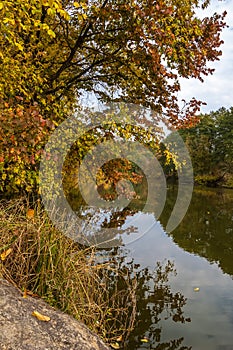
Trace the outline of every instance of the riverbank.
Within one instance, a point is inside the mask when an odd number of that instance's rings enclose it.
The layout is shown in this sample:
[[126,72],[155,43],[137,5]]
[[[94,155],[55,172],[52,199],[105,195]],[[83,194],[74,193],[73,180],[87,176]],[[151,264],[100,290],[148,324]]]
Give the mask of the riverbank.
[[229,173],[225,173],[227,174],[217,175],[201,175],[195,176],[194,180],[196,185],[198,185],[216,188],[224,188],[233,189],[233,175]]
[[[105,263],[95,263],[96,251],[94,247],[82,248],[55,228],[39,204],[32,209],[24,198],[12,200],[0,200],[0,277],[14,284],[22,292],[24,296],[37,295],[52,306],[71,315],[77,320],[83,323],[106,343],[111,344],[116,342],[119,337],[124,338],[124,335],[129,333],[132,327],[132,320],[125,305],[131,305],[133,301],[133,289],[126,274],[109,261]],[[122,289],[120,290],[114,286],[120,284]]]

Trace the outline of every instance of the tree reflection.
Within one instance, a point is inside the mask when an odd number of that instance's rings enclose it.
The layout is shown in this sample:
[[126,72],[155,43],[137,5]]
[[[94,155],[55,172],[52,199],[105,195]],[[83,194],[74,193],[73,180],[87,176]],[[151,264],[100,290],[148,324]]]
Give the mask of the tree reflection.
[[101,248],[116,246],[121,246],[123,242],[122,238],[123,234],[130,235],[138,232],[138,227],[133,225],[122,228],[128,218],[133,216],[138,210],[138,208],[134,208],[136,202],[139,208],[141,207],[141,199],[134,199],[132,204],[124,208],[115,208],[107,209],[87,206],[78,189],[74,193],[70,193],[67,195],[67,199],[73,211],[76,212],[77,217],[82,220],[83,224],[81,228],[84,233],[83,238],[78,241],[84,245],[95,245]]
[[[187,251],[206,258],[209,262],[216,262],[223,271],[233,276],[233,267],[232,263],[233,257],[233,223],[232,218],[233,196],[232,190],[210,189],[196,188],[194,190],[191,203],[186,215],[177,229],[173,231],[171,235],[176,243],[181,247]],[[176,199],[176,191],[170,191],[167,200],[167,204],[161,221],[165,223],[170,214],[170,211]]]
[[[118,274],[114,274],[111,269],[108,275],[111,275],[111,282],[109,285],[108,293],[115,295],[117,290],[118,294],[122,297],[122,302],[128,312],[123,316],[124,322],[118,318],[119,325],[125,322],[125,328],[122,345],[124,349],[132,350],[141,349],[172,349],[187,350],[192,348],[183,345],[183,338],[174,339],[167,341],[162,341],[162,328],[161,321],[176,322],[184,323],[192,321],[184,315],[183,308],[186,303],[186,298],[179,292],[172,292],[168,282],[171,275],[176,275],[176,271],[174,265],[171,261],[162,262],[158,262],[154,271],[150,271],[148,268],[142,269],[132,261],[128,262],[125,261],[126,252],[119,248],[114,250],[110,263],[117,267]],[[122,333],[119,328],[119,334],[116,334],[116,340]]]
[[[77,197],[78,191],[74,197],[70,196],[69,201],[74,211],[77,210],[77,214],[81,218],[85,219],[85,227],[83,229],[88,240],[93,241],[93,236],[103,242],[107,240],[111,241],[109,249],[99,250],[99,265],[101,266],[102,260],[107,261],[111,268],[100,277],[107,283],[108,289],[102,292],[105,300],[109,300],[105,312],[103,309],[103,319],[99,319],[99,328],[104,320],[106,327],[106,318],[109,319],[108,324],[108,332],[107,336],[110,343],[114,342],[118,342],[119,337],[121,338],[120,347],[129,350],[146,349],[169,350],[187,350],[192,348],[183,345],[184,338],[172,339],[164,341],[162,323],[166,322],[183,323],[192,321],[184,315],[183,308],[186,303],[186,298],[179,292],[173,292],[169,284],[169,279],[171,275],[176,275],[174,264],[169,261],[163,263],[158,262],[156,268],[152,273],[148,268],[142,269],[132,261],[128,262],[126,260],[127,253],[121,247],[111,248],[112,241],[119,246],[122,244],[122,234],[132,234],[139,229],[133,226],[122,229],[127,219],[135,213],[137,208],[134,201],[133,210],[129,206],[121,210],[106,210],[87,207],[81,198]],[[141,200],[145,193],[146,183],[142,188],[142,194],[138,201],[140,207]],[[111,228],[116,229],[111,232]]]

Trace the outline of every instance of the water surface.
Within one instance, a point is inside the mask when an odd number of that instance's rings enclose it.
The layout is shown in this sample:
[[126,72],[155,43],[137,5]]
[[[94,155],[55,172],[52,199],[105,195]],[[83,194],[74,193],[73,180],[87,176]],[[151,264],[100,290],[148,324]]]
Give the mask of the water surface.
[[[137,294],[139,308],[137,315],[138,321],[124,348],[128,350],[157,349],[228,350],[233,349],[233,213],[233,190],[195,188],[190,206],[182,222],[171,234],[167,234],[164,230],[176,198],[176,187],[169,190],[165,209],[158,221],[153,214],[153,207],[150,212],[144,213],[139,210],[133,211],[125,210],[120,213],[111,215],[104,219],[99,225],[119,227],[119,236],[121,240],[121,247],[117,252],[126,261],[133,261],[137,266],[137,271],[141,271],[140,279]],[[151,279],[146,276],[158,268],[157,263],[160,267],[159,278]]]

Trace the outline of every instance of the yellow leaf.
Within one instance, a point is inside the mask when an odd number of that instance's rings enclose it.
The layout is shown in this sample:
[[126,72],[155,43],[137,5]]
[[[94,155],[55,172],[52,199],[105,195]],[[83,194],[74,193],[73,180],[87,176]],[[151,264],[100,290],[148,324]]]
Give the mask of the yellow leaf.
[[23,51],[23,46],[19,43],[15,42],[15,44],[20,51]]
[[3,3],[1,1],[0,6],[0,11],[3,7]]
[[23,298],[27,298],[27,289],[26,288],[24,289]]
[[197,292],[201,289],[199,287],[195,287],[194,290],[196,292]]
[[43,23],[42,25],[41,23],[41,27],[43,30],[47,30],[48,32],[49,28],[49,27],[47,23]]
[[143,338],[142,337],[141,342],[146,343],[150,342],[149,341],[149,339],[147,338]]
[[123,336],[121,334],[116,340],[117,342],[121,342],[123,340]]
[[120,345],[116,342],[115,343],[111,343],[110,346],[114,349],[120,349]]
[[50,321],[50,317],[40,314],[38,311],[33,311],[32,314],[32,316],[36,317],[38,320],[46,322]]
[[57,9],[58,12],[64,19],[68,21],[70,19],[70,15],[68,14],[69,13],[62,9]]
[[2,261],[6,260],[6,259],[8,256],[13,250],[14,249],[10,248],[8,249],[2,253],[1,254],[1,259]]
[[54,9],[50,8],[49,7],[47,11],[48,15],[55,15],[55,13],[56,13]]
[[27,214],[28,215],[26,215],[28,219],[35,217],[34,216],[34,209],[28,209]]
[[53,37],[54,39],[56,36],[56,35],[54,31],[50,29],[47,31],[47,32],[49,36]]
[[78,8],[79,6],[80,8],[80,4],[78,2],[74,2],[73,5]]
[[52,120],[52,121],[55,126],[56,126],[60,125],[54,120]]
[[16,185],[20,185],[21,184],[21,180],[20,179],[16,179],[15,182]]
[[80,5],[84,10],[88,9],[88,7],[86,3],[82,2],[81,1]]

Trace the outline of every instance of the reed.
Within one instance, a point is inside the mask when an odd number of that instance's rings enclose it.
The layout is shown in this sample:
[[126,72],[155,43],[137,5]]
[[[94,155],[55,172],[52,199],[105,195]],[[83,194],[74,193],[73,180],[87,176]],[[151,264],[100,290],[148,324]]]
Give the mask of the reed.
[[136,309],[135,291],[137,287],[135,281],[126,269],[119,270],[118,265],[109,262],[101,263],[96,263],[96,251],[94,247],[88,248],[81,247],[56,229],[39,203],[32,210],[25,198],[14,200],[0,200],[0,275],[15,285],[24,293],[30,292],[38,295],[51,305],[64,311],[83,322],[92,330],[97,333],[107,342],[115,341],[120,336],[129,334],[133,326]]

